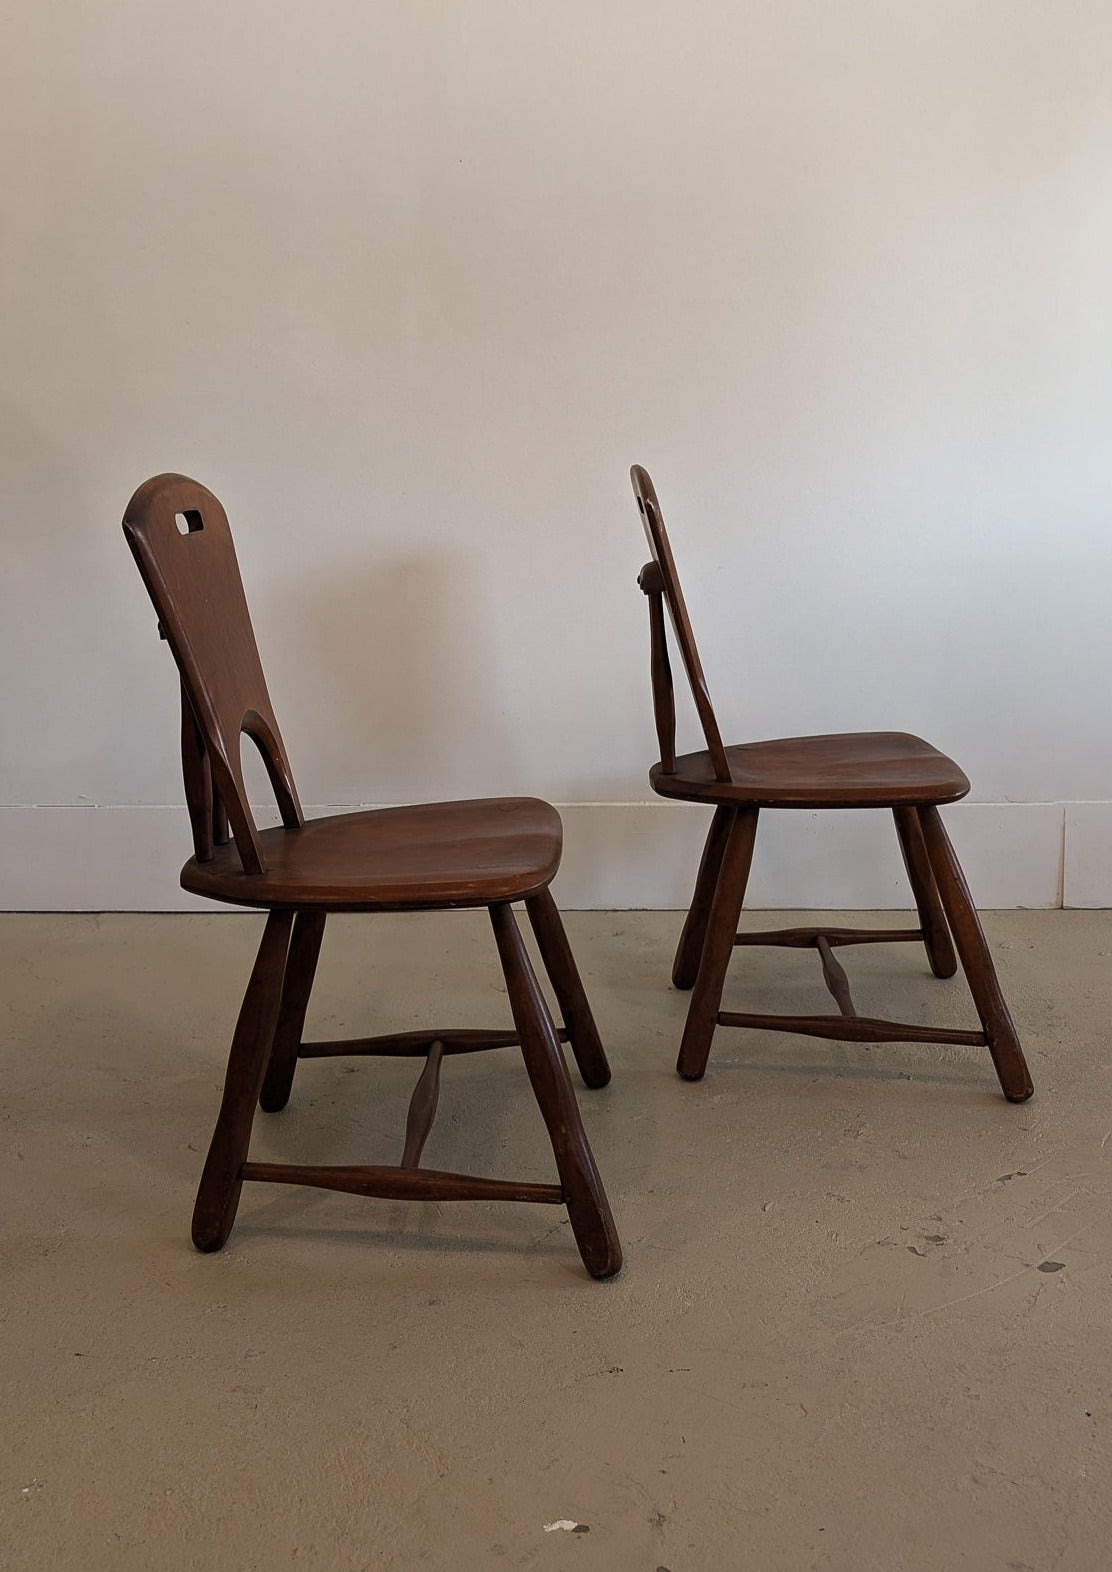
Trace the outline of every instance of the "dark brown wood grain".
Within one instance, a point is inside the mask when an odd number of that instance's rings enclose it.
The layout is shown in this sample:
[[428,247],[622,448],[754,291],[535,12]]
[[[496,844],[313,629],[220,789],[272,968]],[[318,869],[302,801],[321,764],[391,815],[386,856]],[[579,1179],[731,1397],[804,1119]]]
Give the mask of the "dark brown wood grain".
[[299,1058],[317,1058],[352,1056],[425,1057],[433,1041],[440,1041],[445,1055],[464,1054],[520,1046],[516,1031],[493,1031],[470,1029],[439,1028],[377,1035],[373,1037],[302,1042],[299,1047]]
[[895,807],[893,814],[905,867],[916,904],[929,961],[935,976],[941,978],[952,977],[957,969],[957,960],[928,855],[918,811],[913,808]]
[[[243,868],[249,872],[263,872],[266,865],[244,784],[241,760],[241,738],[246,732],[259,748],[285,825],[294,828],[302,823],[301,808],[265,682],[228,522],[223,506],[211,492],[186,476],[166,474],[149,479],[133,496],[124,517],[124,532],[171,648],[207,753],[214,787],[226,808]],[[177,517],[189,519],[189,532],[180,532]]]
[[844,969],[834,956],[832,948],[825,935],[820,935],[816,941],[816,949],[819,955],[826,984],[836,1002],[843,1017],[855,1017],[857,1012],[852,999],[848,977]]
[[970,783],[954,762],[919,738],[905,733],[854,733],[778,739],[729,746],[724,750],[732,775],[728,782],[716,778],[708,753],[680,755],[671,774],[654,765],[649,775],[653,789],[662,796],[706,803],[804,809],[882,807],[954,802],[968,793]]
[[985,1046],[985,1033],[960,1029],[940,1028],[841,1014],[834,1016],[789,1016],[778,1014],[747,1013],[722,1011],[717,1024],[761,1030],[780,1031],[835,1040],[869,1043],[901,1042]]
[[382,1199],[432,1201],[493,1200],[548,1204],[565,1204],[565,1197],[559,1185],[512,1181],[424,1169],[386,1166],[344,1166],[281,1164],[250,1162],[244,1165],[241,1178],[245,1180],[309,1186]]
[[675,766],[675,742],[676,716],[673,684],[664,619],[664,580],[659,564],[653,560],[643,568],[638,580],[639,585],[648,598],[650,621],[650,646],[651,682],[661,770],[665,773],[673,773]]
[[192,1240],[199,1250],[207,1252],[222,1248],[235,1220],[256,1102],[260,1092],[274,1036],[293,915],[290,911],[270,911],[240,1013],[228,1061],[223,1097],[195,1203],[192,1226]]
[[526,900],[526,907],[541,956],[550,979],[566,1025],[566,1035],[584,1083],[592,1089],[600,1089],[610,1082],[611,1072],[556,904],[549,891],[545,890]]
[[[683,594],[653,482],[646,471],[639,465],[634,465],[631,472],[636,500],[651,553],[660,575],[660,590],[652,593],[663,593],[693,697],[714,775],[721,781],[730,781],[730,771]],[[654,636],[665,637],[663,619],[655,619],[653,628]],[[660,659],[667,664],[666,647]]]
[[[642,466],[630,470],[634,493],[653,557],[637,581],[649,600],[652,690],[660,759],[650,770],[650,783],[659,796],[715,807],[693,894],[673,964],[673,984],[693,990],[677,1062],[679,1075],[692,1080],[703,1076],[716,1025],[787,1031],[853,1041],[915,1041],[988,1046],[1003,1090],[1012,1102],[1031,1096],[1032,1085],[967,886],[936,810],[969,792],[969,780],[954,761],[919,737],[903,732],[844,733],[780,738],[723,746],[655,487]],[[765,933],[737,931],[760,809],[836,810],[879,807],[891,811],[921,926],[912,930],[788,929]],[[832,950],[846,944],[922,941],[935,977],[952,977],[959,957],[984,1028],[981,1033],[879,1021],[857,1017],[847,975]],[[720,1003],[733,947],[760,944],[815,949],[841,1014],[833,1018],[722,1012]],[[675,709],[662,604],[666,604],[707,747],[702,752],[675,754]]]
[[440,1070],[444,1054],[444,1044],[437,1038],[430,1044],[425,1065],[414,1089],[408,1111],[404,1147],[400,1167],[407,1169],[417,1168],[426,1141],[431,1130],[438,1103]]
[[730,823],[709,913],[699,966],[681,1042],[677,1064],[678,1073],[686,1080],[701,1080],[705,1070],[715,1027],[718,1023],[720,1002],[751,865],[760,810],[751,806],[735,810]]
[[923,939],[922,929],[877,929],[805,928],[739,932],[734,939],[735,946],[767,946],[797,948],[814,948],[819,938],[824,938],[831,947],[898,942],[919,942]]
[[261,1109],[268,1112],[280,1111],[288,1102],[299,1055],[305,1018],[315,976],[326,920],[325,912],[314,909],[299,912],[295,919],[286,967],[280,1006],[269,1062],[259,1100]]
[[214,813],[215,805],[209,756],[184,681],[181,685],[181,753],[186,803],[192,830],[196,857],[199,862],[211,861],[214,850]]
[[[586,1138],[559,1043],[570,1038],[586,1084],[603,1087],[611,1074],[549,885],[560,864],[563,828],[555,808],[534,798],[490,798],[358,812],[305,821],[265,683],[226,514],[214,494],[185,476],[165,474],[139,487],[125,513],[124,531],[180,674],[182,766],[195,855],[182,868],[182,887],[223,902],[269,912],[233,1040],[223,1096],[194,1211],[193,1238],[199,1250],[218,1250],[230,1235],[244,1178],[314,1186],[394,1199],[489,1199],[566,1204],[584,1263],[596,1278],[614,1275],[622,1257],[608,1203]],[[445,910],[481,906],[491,909],[515,1029],[388,1032],[346,1041],[303,1042],[304,1024],[328,912]],[[251,1163],[247,1156],[256,1102],[271,1113],[287,1105],[298,1060],[342,1053],[426,1057],[411,1101],[401,1164],[390,1167]],[[441,1063],[445,1056],[519,1046],[555,1154],[560,1186],[423,1170],[417,1166],[437,1107]],[[258,830],[244,787],[240,751],[244,734],[259,748],[282,820],[278,828]],[[525,900],[565,1022],[556,1028],[522,947],[510,902]]]
[[692,900],[686,917],[673,964],[672,981],[676,989],[687,990],[694,986],[697,976],[714,895],[729,834],[735,815],[731,807],[722,806],[715,810],[704,847]]
[[1003,996],[975,906],[972,901],[965,878],[937,809],[929,806],[919,813],[924,839],[939,894],[1002,1087],[1009,1101],[1024,1102],[1032,1096],[1034,1087],[1011,1016]]
[[192,859],[182,868],[181,885],[192,893],[233,904],[253,907],[263,904],[316,905],[333,912],[433,910],[485,906],[495,901],[522,900],[546,888],[560,865],[562,828],[558,812],[548,804],[532,797],[436,803],[346,813],[310,820],[293,836],[283,827],[264,830],[256,836],[267,868],[256,875],[245,872],[232,845],[217,849],[207,863]]
[[621,1270],[622,1253],[612,1215],[583,1127],[565,1062],[547,1006],[536,979],[510,905],[491,905],[490,913],[512,1011],[519,1034],[526,1067],[549,1134],[573,1230],[583,1260],[592,1277],[607,1278]]

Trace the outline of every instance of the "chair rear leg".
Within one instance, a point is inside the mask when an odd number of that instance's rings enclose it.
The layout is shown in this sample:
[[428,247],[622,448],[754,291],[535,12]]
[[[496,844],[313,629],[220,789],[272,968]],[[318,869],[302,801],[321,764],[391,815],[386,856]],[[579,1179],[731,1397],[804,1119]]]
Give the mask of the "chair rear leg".
[[552,1019],[532,967],[511,907],[500,903],[489,908],[515,1024],[530,1081],[549,1134],[574,1235],[587,1271],[595,1278],[607,1278],[618,1272],[622,1263],[621,1247],[607,1199],[584,1131],[566,1065]]
[[758,808],[744,808],[733,811],[709,914],[697,977],[688,1012],[677,1063],[677,1071],[686,1080],[699,1080],[704,1075],[718,1015],[725,978],[731,956],[751,865],[758,820]]
[[919,809],[925,845],[943,906],[1004,1094],[1009,1101],[1025,1102],[1035,1090],[1013,1023],[1005,1003],[984,934],[962,871],[936,806]]
[[720,806],[714,812],[701,859],[691,904],[684,923],[673,964],[672,983],[678,990],[690,990],[696,982],[712,904],[724,853],[735,810]]
[[558,1001],[572,1050],[583,1081],[589,1088],[598,1089],[607,1085],[611,1077],[610,1069],[565,931],[559,911],[548,888],[525,901],[527,911],[545,967]]
[[324,933],[326,914],[316,909],[298,912],[293,926],[274,1038],[258,1104],[266,1112],[281,1111],[288,1102],[296,1069],[306,1014]]
[[927,955],[933,974],[939,978],[951,978],[957,970],[957,961],[925,844],[917,808],[895,807],[893,814],[905,866],[917,909]]
[[274,910],[269,915],[239,1015],[230,1053],[220,1111],[202,1175],[193,1215],[192,1238],[199,1251],[216,1251],[225,1243],[233,1224],[242,1184],[241,1171],[247,1156],[253,1117],[274,1035],[294,913]]

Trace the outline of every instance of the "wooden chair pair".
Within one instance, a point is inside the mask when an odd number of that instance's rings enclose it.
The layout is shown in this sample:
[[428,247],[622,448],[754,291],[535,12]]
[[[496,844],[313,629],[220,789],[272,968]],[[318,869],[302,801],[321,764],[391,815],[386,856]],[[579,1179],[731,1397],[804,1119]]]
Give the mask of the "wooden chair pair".
[[[222,1102],[196,1199],[192,1233],[199,1250],[218,1250],[229,1238],[244,1180],[314,1186],[389,1199],[526,1201],[565,1205],[585,1267],[594,1278],[618,1272],[622,1248],[584,1130],[560,1044],[568,1041],[587,1087],[604,1087],[611,1074],[549,885],[560,864],[562,827],[552,806],[531,798],[489,799],[367,811],[305,821],[266,687],[225,511],[212,493],[186,477],[164,473],[141,486],[128,505],[123,528],[180,673],[182,766],[195,852],[181,872],[187,891],[268,914],[232,1043]],[[703,1076],[716,1025],[747,1026],[864,1042],[911,1041],[988,1045],[1006,1097],[1022,1102],[1033,1089],[965,881],[936,810],[966,794],[970,784],[953,762],[916,737],[887,733],[798,738],[723,747],[655,493],[647,472],[636,466],[631,475],[653,557],[639,578],[650,604],[653,695],[661,759],[649,775],[656,792],[715,808],[673,972],[676,987],[694,989],[677,1065],[688,1080]],[[429,1029],[341,1041],[303,1041],[304,1020],[329,912],[401,912],[486,907],[506,982],[514,1030]],[[792,929],[771,933],[737,933],[760,809],[882,807],[892,810],[921,924],[909,930]],[[252,1162],[249,1145],[256,1103],[269,1113],[286,1107],[298,1059],[341,1054],[423,1057],[398,1165],[336,1166]],[[520,1182],[424,1169],[419,1162],[435,1114],[442,1060],[454,1054],[518,1046],[551,1141],[559,1183]],[[834,950],[842,945],[921,939],[936,977],[952,976],[958,951],[982,1024],[976,1033],[858,1017]],[[719,1003],[733,946],[762,943],[815,948],[839,1015],[777,1016],[723,1012]],[[678,756],[664,607],[668,607],[707,746],[704,751]],[[281,827],[258,830],[244,786],[240,749],[245,732],[261,752],[281,816]],[[512,908],[523,901],[564,1022],[557,1029],[529,959]]]
[[[652,556],[638,579],[649,605],[652,689],[660,758],[649,774],[653,789],[662,796],[707,805],[714,810],[691,902],[674,961],[672,980],[677,988],[693,990],[677,1062],[678,1074],[693,1081],[704,1075],[716,1026],[747,1027],[864,1043],[911,1042],[988,1046],[1005,1098],[1021,1103],[1032,1095],[1033,1086],[968,887],[937,809],[966,795],[971,784],[953,761],[916,736],[887,732],[798,737],[723,746],[656,493],[647,471],[634,465],[630,476]],[[879,808],[891,810],[920,923],[912,929],[799,928],[765,932],[737,932],[761,810]],[[981,1031],[955,1030],[858,1016],[836,948],[855,944],[922,941],[934,976],[951,978],[960,959],[981,1024]],[[734,946],[770,945],[815,949],[839,1014],[790,1016],[722,1011],[721,998]],[[678,756],[675,750],[675,706],[664,611],[666,606],[706,744],[705,750]]]
[[[200,1251],[219,1250],[229,1237],[244,1180],[307,1185],[390,1199],[535,1201],[566,1206],[582,1260],[592,1277],[608,1278],[620,1270],[622,1248],[581,1120],[560,1043],[568,1041],[587,1087],[604,1087],[611,1074],[549,884],[561,863],[562,823],[551,805],[528,797],[427,804],[305,820],[266,687],[225,512],[213,493],[186,477],[164,473],[140,487],[127,508],[123,528],[180,673],[181,754],[195,853],[182,869],[181,884],[190,892],[269,913],[231,1046],[223,1097],[195,1205],[192,1234]],[[302,1032],[327,916],[334,912],[404,912],[486,907],[506,982],[514,1030],[428,1029],[347,1041],[304,1042]],[[425,1060],[411,1100],[400,1163],[386,1166],[321,1166],[251,1162],[248,1151],[256,1102],[269,1113],[286,1106],[298,1059],[343,1054],[419,1057]],[[427,1170],[419,1162],[437,1105],[441,1062],[454,1054],[519,1046],[552,1146],[559,1183],[522,1182]],[[240,749],[246,732],[262,755],[281,816],[281,827],[258,830],[245,791]],[[523,942],[513,908],[523,902],[564,1020],[557,1030]]]

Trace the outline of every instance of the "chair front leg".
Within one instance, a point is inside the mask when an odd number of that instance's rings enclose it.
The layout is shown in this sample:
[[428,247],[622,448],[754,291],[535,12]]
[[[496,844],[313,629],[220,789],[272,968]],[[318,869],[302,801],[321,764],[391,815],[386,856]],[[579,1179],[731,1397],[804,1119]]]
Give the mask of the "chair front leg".
[[955,974],[957,961],[923,837],[918,809],[895,807],[893,814],[905,866],[917,909],[925,947],[933,974],[939,978],[949,978]]
[[696,982],[712,904],[735,810],[719,806],[714,813],[703,850],[692,899],[684,924],[673,963],[672,982],[677,989],[690,990]]
[[1035,1090],[1013,1023],[1005,1003],[985,937],[962,871],[936,806],[919,809],[925,845],[943,906],[1004,1094],[1009,1101],[1025,1102]]
[[298,912],[295,921],[287,959],[275,1033],[259,1101],[260,1107],[267,1112],[278,1112],[287,1105],[292,1087],[308,1004],[313,984],[325,926],[326,914],[316,909]]
[[292,911],[270,911],[240,1012],[230,1053],[220,1111],[205,1164],[193,1213],[192,1238],[199,1251],[219,1250],[226,1241],[234,1221],[242,1183],[241,1171],[247,1156],[253,1118],[274,1036],[293,920]]
[[618,1272],[622,1263],[621,1247],[606,1196],[585,1134],[555,1027],[532,967],[511,907],[500,903],[489,908],[516,1029],[529,1078],[549,1134],[574,1235],[587,1271],[595,1278],[607,1278]]
[[751,865],[758,820],[758,808],[750,807],[733,811],[707,922],[697,977],[686,1021],[677,1063],[677,1071],[684,1079],[697,1080],[704,1075],[719,1011],[726,973],[731,957]]
[[570,1044],[583,1080],[589,1088],[598,1089],[609,1084],[611,1072],[563,925],[560,913],[548,888],[525,901],[527,911],[545,967],[558,1001]]

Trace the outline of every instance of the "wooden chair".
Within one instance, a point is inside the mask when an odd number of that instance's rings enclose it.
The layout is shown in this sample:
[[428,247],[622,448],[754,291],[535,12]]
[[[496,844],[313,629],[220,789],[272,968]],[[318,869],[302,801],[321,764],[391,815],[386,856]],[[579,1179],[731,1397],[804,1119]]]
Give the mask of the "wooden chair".
[[[960,865],[938,813],[939,804],[954,802],[969,792],[969,782],[957,765],[923,740],[903,733],[862,733],[792,738],[723,746],[655,491],[647,471],[635,465],[630,475],[652,555],[638,581],[649,602],[653,701],[661,760],[649,771],[652,788],[662,796],[713,806],[714,813],[671,975],[676,988],[693,990],[677,1064],[679,1074],[690,1081],[702,1078],[717,1025],[785,1031],[823,1038],[861,1042],[909,1041],[988,1046],[1005,1096],[1017,1103],[1031,1097],[1033,1086]],[[920,923],[907,930],[803,929],[737,933],[761,809],[871,808],[891,809]],[[956,972],[955,945],[982,1025],[981,1032],[945,1029],[857,1016],[836,948],[855,943],[923,941],[934,976],[947,979]],[[720,1010],[725,976],[734,945],[767,945],[815,949],[840,1014],[827,1016],[745,1014]],[[706,743],[706,750],[676,757],[675,708],[664,615],[666,604]]]
[[[590,1275],[605,1279],[620,1270],[621,1249],[605,1193],[582,1124],[559,1040],[568,1040],[587,1086],[606,1086],[610,1071],[549,885],[561,861],[562,825],[556,810],[538,799],[511,798],[424,804],[305,821],[263,676],[226,513],[213,493],[183,475],[163,474],[140,486],[127,508],[123,528],[181,675],[182,761],[195,853],[182,869],[182,887],[215,900],[267,910],[264,932],[234,1035],[221,1107],[197,1196],[191,1237],[201,1251],[219,1250],[231,1233],[243,1180],[309,1185],[382,1198],[428,1200],[489,1199],[564,1205]],[[488,909],[507,987],[514,1031],[424,1030],[340,1042],[302,1042],[302,1030],[327,915],[332,912],[398,912],[478,907]],[[287,1105],[297,1059],[342,1054],[423,1057],[425,1062],[411,1101],[400,1165],[392,1166],[307,1166],[248,1161],[248,1147],[256,1100],[269,1113]],[[444,1056],[519,1045],[554,1151],[559,1183],[518,1182],[423,1169],[418,1162],[436,1110],[441,1062]],[[246,795],[240,757],[242,732],[259,747],[280,811],[281,827],[258,830]],[[557,1032],[514,918],[514,903],[523,901],[565,1022]]]

